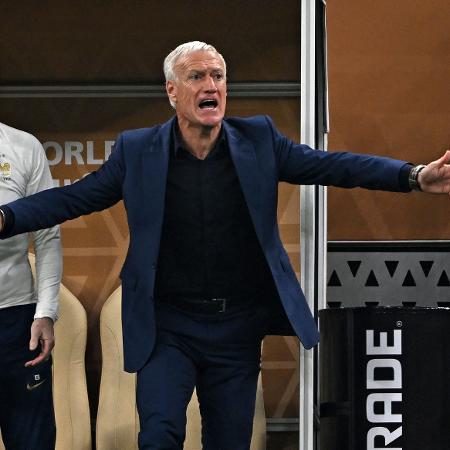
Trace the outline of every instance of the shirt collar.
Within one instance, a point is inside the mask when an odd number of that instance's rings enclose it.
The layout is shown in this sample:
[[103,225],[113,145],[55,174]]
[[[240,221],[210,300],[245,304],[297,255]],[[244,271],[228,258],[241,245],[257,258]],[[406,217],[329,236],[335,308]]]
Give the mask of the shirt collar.
[[[173,146],[172,149],[172,156],[177,157],[180,153],[187,152],[190,156],[191,154],[186,148],[183,143],[181,132],[179,128],[178,122],[176,119],[173,124],[172,133]],[[224,130],[223,123],[222,125],[219,134],[218,138],[214,146],[209,155],[217,153],[219,149],[223,148],[226,141],[226,136]]]

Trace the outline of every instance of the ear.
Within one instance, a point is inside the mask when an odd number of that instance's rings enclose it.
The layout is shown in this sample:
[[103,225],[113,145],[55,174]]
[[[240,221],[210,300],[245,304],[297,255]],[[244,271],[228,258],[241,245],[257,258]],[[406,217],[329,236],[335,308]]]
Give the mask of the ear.
[[176,103],[177,99],[177,87],[173,80],[169,80],[167,81],[166,82],[166,91],[168,96],[172,101]]

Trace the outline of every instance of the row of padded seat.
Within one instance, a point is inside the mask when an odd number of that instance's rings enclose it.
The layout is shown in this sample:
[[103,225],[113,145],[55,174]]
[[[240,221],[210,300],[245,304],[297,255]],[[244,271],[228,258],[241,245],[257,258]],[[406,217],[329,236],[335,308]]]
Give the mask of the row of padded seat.
[[[87,333],[87,323],[86,312],[80,301],[62,284],[60,294],[60,318],[55,325],[56,344],[52,354],[53,358],[53,388],[55,413],[57,429],[56,450],[92,450],[90,415],[86,381],[85,356]],[[139,423],[135,399],[136,375],[123,372],[123,360],[121,318],[121,286],[111,294],[102,309],[100,319],[100,333],[102,353],[102,371],[96,425],[96,450],[137,450],[137,436],[139,429]],[[187,431],[184,450],[201,450],[201,420],[195,391],[187,410]],[[264,450],[266,446],[266,431],[264,407],[261,383],[259,379],[251,450]],[[34,256],[30,255],[31,265],[34,269]],[[0,438],[0,450],[5,449]]]

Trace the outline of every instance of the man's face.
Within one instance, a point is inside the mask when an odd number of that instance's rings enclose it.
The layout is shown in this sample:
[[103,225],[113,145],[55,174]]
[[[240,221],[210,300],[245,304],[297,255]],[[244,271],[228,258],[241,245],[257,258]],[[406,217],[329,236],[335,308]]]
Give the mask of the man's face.
[[169,97],[176,102],[176,111],[180,125],[208,127],[215,127],[221,124],[226,109],[226,83],[223,64],[216,53],[211,51],[199,51],[180,58],[175,65],[176,81],[167,81],[166,88]]

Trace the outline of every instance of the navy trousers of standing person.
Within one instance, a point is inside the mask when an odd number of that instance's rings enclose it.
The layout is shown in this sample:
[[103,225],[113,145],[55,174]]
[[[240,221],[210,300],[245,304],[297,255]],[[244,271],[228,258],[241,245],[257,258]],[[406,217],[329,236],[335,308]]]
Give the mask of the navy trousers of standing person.
[[35,352],[29,352],[30,331],[35,311],[35,304],[0,309],[0,427],[6,450],[54,450],[55,446],[56,433],[52,394],[52,384],[51,361],[47,361],[35,367],[24,367],[25,362],[35,358],[40,352],[39,346]]
[[251,440],[257,383],[260,367],[261,344],[267,312],[264,308],[251,307],[240,311],[221,313],[212,315],[187,313],[169,305],[156,304],[157,342],[153,353],[147,364],[137,373],[137,403],[140,421],[139,446],[140,450],[181,450],[185,439],[186,409],[196,386],[202,420],[202,442],[204,450],[249,450]]

